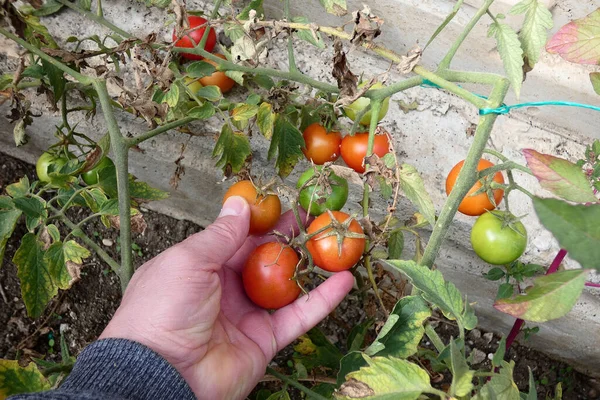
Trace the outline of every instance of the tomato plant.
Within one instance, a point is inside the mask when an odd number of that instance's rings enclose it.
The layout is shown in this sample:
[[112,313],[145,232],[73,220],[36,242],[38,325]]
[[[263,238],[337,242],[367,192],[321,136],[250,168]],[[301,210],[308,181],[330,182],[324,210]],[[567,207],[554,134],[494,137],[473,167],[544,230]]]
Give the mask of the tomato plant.
[[[347,214],[339,211],[331,211],[331,215],[327,213],[322,214],[313,221],[307,229],[307,233],[310,235],[329,225],[332,225],[332,221],[338,222],[337,226],[327,229],[313,237],[307,242],[306,246],[312,257],[315,264],[326,271],[337,272],[349,269],[359,261],[364,251],[365,245],[364,231],[358,222]],[[330,216],[333,215],[334,220]]]
[[[177,41],[177,33],[175,29],[172,34],[172,40],[176,42],[174,47],[183,48],[195,48],[200,42],[208,25],[206,19],[199,16],[189,16],[188,21],[191,31]],[[211,27],[209,29],[208,38],[203,49],[211,53],[214,48],[217,40],[215,30]],[[181,53],[181,56],[190,60],[202,60],[204,57],[190,53]]]
[[[341,155],[345,163],[351,168],[360,173],[365,172],[365,168],[364,159],[367,153],[368,141],[369,136],[368,132],[363,132],[361,133],[356,133],[354,136],[348,135],[343,138],[341,145]],[[386,134],[375,135],[373,150],[373,154],[382,157],[390,151],[389,136]]]
[[256,235],[264,234],[274,227],[280,218],[281,210],[281,204],[278,196],[273,194],[266,194],[257,189],[251,181],[243,180],[232,185],[227,191],[224,196],[223,203],[231,196],[242,196],[250,205],[251,213],[249,233]]
[[[483,192],[476,194],[483,186],[481,180],[475,183],[461,202],[457,210],[465,215],[474,216],[478,216],[488,211],[494,210],[501,201],[505,192],[501,189],[496,189],[492,190],[495,205],[490,200],[487,192]],[[464,163],[464,159],[455,165],[448,174],[446,181],[446,194],[449,195],[453,188]],[[477,170],[480,171],[494,166],[494,164],[482,158],[477,165]],[[504,179],[501,172],[496,172],[493,177],[493,181],[499,184],[504,184]]]
[[114,169],[114,164],[112,160],[107,157],[103,157],[93,168],[87,171],[82,173],[81,176],[84,182],[88,185],[94,185],[98,183],[98,173],[102,170],[106,168],[110,168]]
[[245,291],[248,297],[257,305],[266,309],[279,309],[293,302],[299,295],[301,290],[298,284],[293,278],[299,263],[299,259],[296,253],[290,246],[275,242],[268,242],[257,247],[249,256],[242,272],[242,278]]
[[44,152],[38,159],[36,163],[36,171],[38,178],[41,182],[49,182],[50,180],[49,173],[60,170],[67,162],[69,160],[63,155],[56,155],[48,152]]
[[305,185],[311,178],[315,177],[315,168],[310,168],[300,176],[296,187],[300,189],[304,186],[299,195],[300,205],[312,215],[317,216],[323,214],[326,210],[339,211],[345,204],[348,197],[348,184],[346,179],[340,177],[332,172],[325,172],[322,176],[323,168],[317,168],[318,174],[318,178],[313,179],[313,184]]
[[[356,120],[363,110],[369,106],[371,101],[369,98],[364,97],[360,97],[348,106],[344,108],[344,111],[347,116],[354,121]],[[379,114],[378,122],[382,120],[387,113],[389,106],[389,97],[384,99]],[[371,110],[368,110],[360,120],[360,124],[364,126],[369,126],[371,122]],[[381,82],[377,82],[371,86],[370,90],[380,89],[384,87],[384,86]],[[358,86],[359,89],[363,87],[366,83],[365,81]]]
[[[197,80],[202,86],[218,86],[222,93],[226,93],[230,91],[235,85],[235,81],[227,76],[224,71],[216,71],[208,76],[203,77]],[[217,63],[214,61],[209,59],[205,59],[206,62],[216,67]],[[225,56],[221,54],[214,54],[218,57],[226,60]]]
[[327,132],[325,128],[319,123],[313,123],[304,130],[303,135],[305,146],[302,150],[307,159],[318,165],[322,165],[326,162],[332,162],[338,159],[340,155],[340,148],[342,137],[340,133],[335,131]]
[[501,265],[511,263],[520,257],[526,249],[527,241],[527,233],[524,225],[508,212],[495,210],[488,212],[478,217],[471,231],[471,243],[476,254],[482,259],[490,264]]

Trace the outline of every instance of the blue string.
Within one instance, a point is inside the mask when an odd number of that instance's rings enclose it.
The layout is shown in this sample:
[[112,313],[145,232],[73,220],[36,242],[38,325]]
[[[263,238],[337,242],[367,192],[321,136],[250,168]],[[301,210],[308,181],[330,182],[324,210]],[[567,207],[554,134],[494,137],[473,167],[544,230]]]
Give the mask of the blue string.
[[[497,108],[486,108],[478,110],[480,115],[497,114],[508,114],[512,109],[528,107],[545,106],[553,105],[556,106],[562,106],[577,107],[596,111],[600,111],[600,107],[591,105],[567,101],[542,101],[538,102],[529,102],[510,105],[503,104]],[[422,87],[441,88],[441,87],[428,79],[424,79],[421,85]],[[487,99],[487,97],[474,93],[473,94],[483,99]]]

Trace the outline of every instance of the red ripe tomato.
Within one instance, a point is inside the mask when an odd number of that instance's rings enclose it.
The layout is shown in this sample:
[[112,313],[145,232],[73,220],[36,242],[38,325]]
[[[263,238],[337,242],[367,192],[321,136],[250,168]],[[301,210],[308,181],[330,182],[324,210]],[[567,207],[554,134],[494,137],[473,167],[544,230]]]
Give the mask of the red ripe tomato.
[[[337,272],[349,269],[359,261],[364,251],[365,245],[365,238],[353,238],[345,237],[342,242],[341,253],[339,250],[337,235],[326,236],[331,233],[331,228],[326,230],[310,239],[306,244],[307,248],[311,255],[315,264],[326,271]],[[312,222],[306,231],[309,235],[331,224],[331,218],[329,213],[323,213]],[[332,211],[334,218],[341,223],[346,221],[351,218],[348,214],[338,211]],[[352,220],[349,226],[349,230],[354,233],[363,234],[363,229],[356,220]]]
[[257,305],[266,309],[279,309],[293,302],[299,295],[301,290],[296,281],[292,279],[299,261],[297,254],[290,246],[275,242],[268,242],[257,247],[249,256],[242,272],[242,278],[245,291],[248,297]]
[[[497,189],[493,190],[493,194],[496,205],[492,204],[489,199],[487,193],[482,193],[472,196],[473,193],[479,190],[482,186],[481,181],[477,181],[469,191],[458,207],[458,211],[466,215],[473,216],[478,216],[483,214],[486,210],[490,211],[495,209],[495,208],[502,200],[504,193],[503,189]],[[446,192],[448,196],[453,189],[459,173],[464,163],[464,160],[456,164],[449,173],[446,180]],[[477,170],[479,171],[494,166],[494,164],[486,160],[482,159],[478,162]],[[498,172],[494,175],[493,180],[498,183],[503,184],[504,182],[503,176],[501,172]]]
[[223,200],[223,204],[230,196],[242,196],[250,205],[251,214],[250,223],[249,234],[253,234],[258,235],[267,233],[270,229],[274,227],[280,218],[281,210],[281,204],[278,196],[270,194],[264,195],[260,195],[252,182],[248,180],[243,180],[232,185],[227,191]]
[[[172,38],[173,41],[177,40],[174,47],[185,48],[194,48],[199,44],[203,36],[207,26],[207,20],[199,16],[189,16],[188,19],[191,31],[185,36],[178,40],[176,30],[173,31]],[[210,52],[214,49],[217,38],[214,28],[210,28],[207,40],[203,50]],[[199,55],[188,53],[181,53],[182,57],[191,60],[201,60],[204,58]],[[193,29],[201,26],[201,28]]]
[[[227,76],[224,71],[215,71],[213,74],[200,78],[199,81],[202,86],[218,86],[222,93],[226,93],[232,89],[235,84],[235,81]],[[216,67],[217,63],[209,59],[205,59],[206,62]],[[214,55],[220,58],[226,59],[225,55],[219,54]]]
[[[357,133],[353,136],[348,135],[343,138],[341,145],[341,155],[345,163],[351,168],[360,173],[365,172],[364,158],[366,158],[369,132],[364,132],[362,133]],[[375,135],[373,153],[380,157],[382,157],[390,151],[389,138],[387,134],[383,134],[379,135]]]
[[340,155],[340,145],[342,141],[342,135],[338,132],[327,132],[325,128],[319,123],[313,123],[306,128],[303,133],[303,137],[305,142],[305,146],[302,150],[308,160],[312,160],[315,164],[320,165],[337,160]]

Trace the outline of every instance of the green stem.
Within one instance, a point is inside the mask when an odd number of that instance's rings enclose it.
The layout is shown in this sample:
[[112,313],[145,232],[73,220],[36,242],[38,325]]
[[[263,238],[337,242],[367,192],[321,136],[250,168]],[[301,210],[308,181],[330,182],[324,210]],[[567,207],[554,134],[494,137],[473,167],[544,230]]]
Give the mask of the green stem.
[[447,70],[437,71],[436,72],[437,75],[451,82],[460,82],[482,84],[490,85],[492,86],[496,84],[500,80],[505,78],[499,74],[480,72],[465,71]]
[[[102,215],[103,214],[98,213],[94,213],[86,217],[76,224],[76,227],[80,230],[82,226],[83,226],[89,221]],[[64,241],[66,242],[71,235],[75,235],[73,230],[65,236]]]
[[432,324],[427,323],[425,326],[425,333],[438,352],[439,353],[441,353],[445,348],[446,347],[441,339],[435,330],[431,325]]
[[[477,165],[482,155],[491,133],[497,115],[493,114],[481,116],[477,129],[475,133],[473,142],[458,177],[457,181],[444,205],[428,242],[422,259],[421,264],[431,268],[440,249],[443,240],[452,221],[460,203],[477,179]],[[489,103],[492,107],[498,107],[503,101],[510,85],[506,79],[502,79],[494,88],[490,96]]]
[[412,71],[442,88],[458,96],[474,105],[479,109],[487,107],[488,103],[485,99],[481,98],[469,91],[455,84],[444,79],[421,66],[417,65]]
[[55,0],[62,4],[83,15],[90,20],[94,21],[101,24],[125,38],[131,38],[134,36],[129,33],[116,26],[105,19],[102,15],[98,15],[94,13],[87,11],[76,5],[76,3],[65,0]]
[[267,367],[266,373],[271,375],[292,386],[306,394],[310,399],[323,400],[327,400],[326,398],[304,386],[293,379],[285,375],[280,373],[271,367]]
[[124,139],[126,146],[131,147],[138,145],[142,142],[154,137],[160,134],[170,130],[197,120],[197,118],[193,117],[184,117],[184,118],[165,124],[145,133],[135,137],[129,138]]
[[[290,72],[299,71],[296,64],[293,45],[293,41],[292,30],[288,28],[288,40],[287,44],[288,52],[288,58],[289,70]],[[291,16],[289,0],[284,0],[284,14],[287,21],[291,23]]]
[[132,263],[131,236],[131,217],[130,207],[131,201],[129,193],[128,158],[128,152],[129,148],[120,130],[112,109],[111,100],[104,80],[98,80],[94,82],[94,87],[97,92],[109,133],[111,141],[111,147],[115,158],[115,162],[117,173],[117,179],[119,210],[120,226],[121,256],[121,267],[118,273],[120,279],[122,291],[124,292],[134,272]]
[[499,171],[516,169],[531,175],[533,175],[530,169],[512,161],[508,161],[501,164],[493,165],[495,166],[487,168],[478,172],[478,179],[480,179],[490,175],[492,175]]
[[487,11],[490,6],[494,0],[485,0],[484,4],[480,7],[475,15],[471,19],[465,27],[463,31],[455,41],[452,46],[439,64],[438,71],[446,70],[450,65],[453,58],[460,47],[466,38],[481,18]]
[[42,374],[46,377],[47,377],[52,374],[59,373],[69,373],[73,370],[74,363],[69,363],[67,364],[61,364],[50,367],[43,369],[42,370]]

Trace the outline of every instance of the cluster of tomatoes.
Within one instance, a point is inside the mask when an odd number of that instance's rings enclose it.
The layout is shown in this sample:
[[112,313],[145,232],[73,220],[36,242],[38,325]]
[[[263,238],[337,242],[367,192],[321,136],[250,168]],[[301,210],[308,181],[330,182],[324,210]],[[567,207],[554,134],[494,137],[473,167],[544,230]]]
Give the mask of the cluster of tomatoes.
[[[50,173],[59,171],[70,159],[75,159],[74,155],[67,156],[62,154],[59,155],[48,152],[44,152],[38,159],[36,163],[36,172],[39,180],[44,183],[50,182]],[[107,157],[103,157],[94,167],[80,174],[83,181],[88,185],[94,185],[98,183],[99,176],[99,172],[107,168],[111,168],[115,174],[115,167],[113,161]]]
[[[216,44],[217,38],[215,30],[208,26],[208,21],[200,16],[189,16],[188,21],[190,28],[190,32],[179,39],[175,29],[173,32],[172,39],[175,43],[175,47],[182,48],[194,48],[199,44],[207,28],[209,29],[208,37],[204,46],[205,51],[212,52]],[[186,77],[185,80],[190,90],[195,93],[204,86],[218,86],[222,93],[226,93],[234,87],[235,81],[227,76],[224,71],[216,71],[210,75],[197,79]],[[181,53],[182,57],[189,60],[202,60],[216,67],[217,63],[211,60],[202,58],[202,56],[190,53]],[[214,55],[220,58],[226,59],[225,55],[219,54]]]
[[[527,233],[523,224],[510,212],[495,210],[496,206],[501,202],[505,191],[500,188],[490,188],[491,194],[484,187],[481,181],[477,181],[459,205],[458,211],[466,215],[478,217],[471,231],[471,241],[473,249],[479,257],[490,264],[503,265],[511,263],[519,258],[525,250],[527,243]],[[447,176],[446,185],[446,193],[449,195],[453,188],[464,163],[464,160],[454,166]],[[494,182],[498,184],[504,184],[502,173],[498,171],[489,179],[488,186]],[[495,166],[490,162],[481,158],[476,169],[479,171]],[[493,202],[489,199],[493,197]]]

